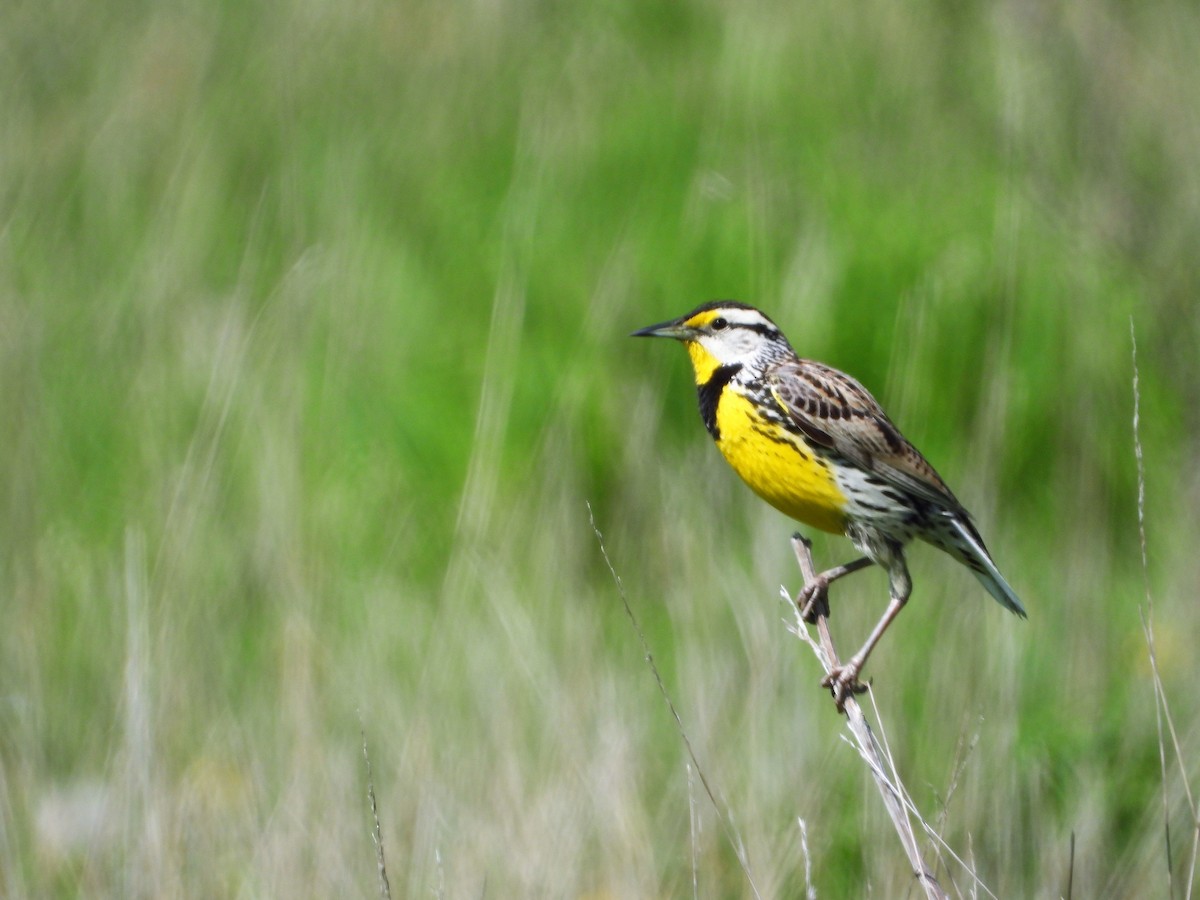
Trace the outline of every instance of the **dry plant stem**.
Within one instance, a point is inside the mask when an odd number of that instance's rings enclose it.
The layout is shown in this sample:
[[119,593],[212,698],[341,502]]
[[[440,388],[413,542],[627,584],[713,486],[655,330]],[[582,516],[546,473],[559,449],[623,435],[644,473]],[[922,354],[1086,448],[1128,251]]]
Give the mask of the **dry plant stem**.
[[1176,728],[1159,669],[1153,630],[1153,600],[1150,584],[1145,513],[1145,473],[1143,449],[1140,438],[1140,394],[1135,325],[1132,315],[1130,321],[1133,407],[1132,426],[1138,489],[1137,515],[1144,594],[1144,602],[1139,608],[1144,637],[1146,641],[1154,689],[1162,788],[1167,887],[1169,896],[1174,897],[1174,870],[1170,822],[1166,744],[1164,736],[1164,721],[1172,742],[1172,747],[1178,764],[1184,796],[1191,816],[1192,844],[1185,886],[1185,900],[1191,900],[1200,852],[1200,811],[1192,794],[1184,753]]
[[[886,771],[877,741],[853,694],[840,698],[840,708],[847,718],[850,730],[859,751],[868,762],[871,772],[913,871],[927,898],[931,900],[948,900],[948,896],[922,861],[916,838],[902,797],[884,775]],[[840,664],[828,627],[828,610],[826,602],[813,603],[822,654],[817,654],[828,675]],[[810,542],[800,535],[794,535],[792,542],[806,586],[815,581],[818,575],[812,559]]]
[[644,658],[673,719],[692,765],[703,788],[717,813],[722,826],[756,900],[760,900],[761,896],[753,878],[742,839],[729,813],[723,804],[719,802],[700,764],[680,715],[659,672],[648,643],[626,594],[623,583],[608,555],[602,534],[597,526],[591,504],[587,502],[589,521],[595,535],[603,559],[614,581],[625,612],[636,634],[642,649]]
[[373,822],[372,838],[376,852],[380,894],[382,900],[390,900],[391,896],[389,879],[387,874],[380,822],[373,782],[373,778],[362,714],[359,709],[360,732],[362,739],[363,752],[366,768],[368,796]]

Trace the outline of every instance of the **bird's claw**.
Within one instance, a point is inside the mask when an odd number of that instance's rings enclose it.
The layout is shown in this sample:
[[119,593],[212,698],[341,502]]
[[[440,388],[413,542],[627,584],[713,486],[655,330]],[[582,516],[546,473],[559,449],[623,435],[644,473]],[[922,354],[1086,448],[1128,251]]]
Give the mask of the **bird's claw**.
[[803,587],[796,598],[796,605],[803,620],[809,624],[815,624],[819,616],[823,615],[828,616],[828,598],[827,594],[829,583],[827,578],[820,576]]
[[868,689],[868,685],[859,681],[858,676],[861,669],[861,664],[856,664],[853,660],[845,665],[836,666],[821,680],[821,686],[829,688],[839,712],[844,712],[844,706],[847,699],[854,695],[863,693]]

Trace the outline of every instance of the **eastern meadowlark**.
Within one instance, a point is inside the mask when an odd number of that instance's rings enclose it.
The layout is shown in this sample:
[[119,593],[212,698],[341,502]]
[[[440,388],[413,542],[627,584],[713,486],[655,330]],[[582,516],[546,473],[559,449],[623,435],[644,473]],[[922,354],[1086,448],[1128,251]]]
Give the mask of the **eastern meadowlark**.
[[822,573],[797,599],[806,607],[836,579],[874,563],[887,570],[891,603],[859,651],[823,681],[840,701],[847,693],[862,690],[857,678],[877,642],[907,601],[912,588],[903,550],[912,538],[921,538],[967,566],[1000,604],[1023,618],[1026,614],[1017,596],[998,570],[969,515],[931,465],[897,429],[871,394],[853,377],[820,363],[799,358],[773,321],[754,307],[731,300],[705,303],[683,317],[635,331],[632,336],[675,338],[685,344],[693,365],[702,420],[726,460],[755,493],[788,516],[828,532],[845,534],[864,557]]

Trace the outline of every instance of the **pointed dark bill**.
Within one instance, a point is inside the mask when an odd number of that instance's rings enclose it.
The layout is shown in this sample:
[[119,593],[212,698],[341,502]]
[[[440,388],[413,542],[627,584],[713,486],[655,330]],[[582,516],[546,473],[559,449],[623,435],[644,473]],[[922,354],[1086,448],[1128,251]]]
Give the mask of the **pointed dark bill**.
[[696,334],[695,329],[685,325],[678,319],[674,319],[637,330],[630,335],[634,337],[665,337],[680,340],[687,340],[693,338]]

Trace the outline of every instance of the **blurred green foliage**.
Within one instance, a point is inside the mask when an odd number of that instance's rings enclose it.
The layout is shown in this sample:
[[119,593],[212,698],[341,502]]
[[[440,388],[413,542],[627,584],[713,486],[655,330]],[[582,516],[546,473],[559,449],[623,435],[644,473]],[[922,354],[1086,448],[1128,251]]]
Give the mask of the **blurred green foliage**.
[[[0,764],[0,882],[9,894],[231,891],[369,893],[372,855],[365,830],[323,841],[328,856],[309,854],[321,825],[360,827],[353,708],[368,706],[397,860],[413,894],[464,871],[433,866],[429,816],[446,844],[468,843],[499,893],[685,893],[687,829],[678,747],[614,598],[581,502],[590,500],[689,721],[750,736],[812,697],[802,649],[783,643],[769,700],[737,705],[720,691],[753,691],[777,582],[794,580],[781,522],[736,485],[704,444],[681,355],[625,340],[627,332],[719,296],[755,302],[775,317],[801,353],[847,369],[869,386],[969,504],[1032,614],[1028,627],[985,620],[1007,651],[970,677],[921,662],[945,653],[971,668],[983,603],[937,559],[919,563],[918,596],[876,673],[895,687],[898,751],[927,783],[943,784],[962,721],[994,715],[1017,730],[976,766],[1018,765],[996,779],[1007,813],[981,795],[964,823],[1002,896],[1049,890],[1046,841],[1077,829],[1091,856],[1085,883],[1110,890],[1162,869],[1154,803],[1161,779],[1136,604],[1142,596],[1131,427],[1130,322],[1137,331],[1151,563],[1168,688],[1194,680],[1200,364],[1194,249],[1200,242],[1200,16],[1186,3],[954,3],[459,3],[298,0],[60,3],[9,2],[0,13],[0,401],[8,439],[0,443]],[[567,731],[545,728],[558,697],[580,736],[615,714],[644,809],[613,812],[648,849],[575,822],[584,862],[572,874],[516,875],[533,850],[483,848],[466,839],[511,802],[455,795],[455,766],[493,785],[511,768],[548,796],[590,797],[585,762],[566,753]],[[828,761],[833,714],[820,708],[828,733],[805,732],[835,800],[798,814],[816,818],[819,889],[832,895],[860,894],[892,848],[865,838],[854,760]],[[125,832],[57,851],[48,803],[85,777],[108,786]],[[702,868],[715,895],[746,889],[713,821]],[[755,781],[789,760],[768,757],[724,773],[729,797],[787,797]],[[792,833],[767,842],[780,894],[800,891]],[[234,828],[224,844],[192,807],[195,792]],[[704,651],[715,681],[688,682],[689,660]],[[149,750],[130,717],[150,694]],[[128,779],[144,757],[155,761],[144,791]],[[1187,695],[1177,713],[1194,735],[1197,703]],[[177,863],[192,840],[204,873]],[[755,596],[745,610],[724,611],[730,596]],[[280,835],[279,816],[313,825]],[[932,599],[969,593],[963,611]],[[744,798],[741,822],[765,809]],[[410,808],[427,783],[442,792]],[[342,805],[326,820],[317,797]]]

